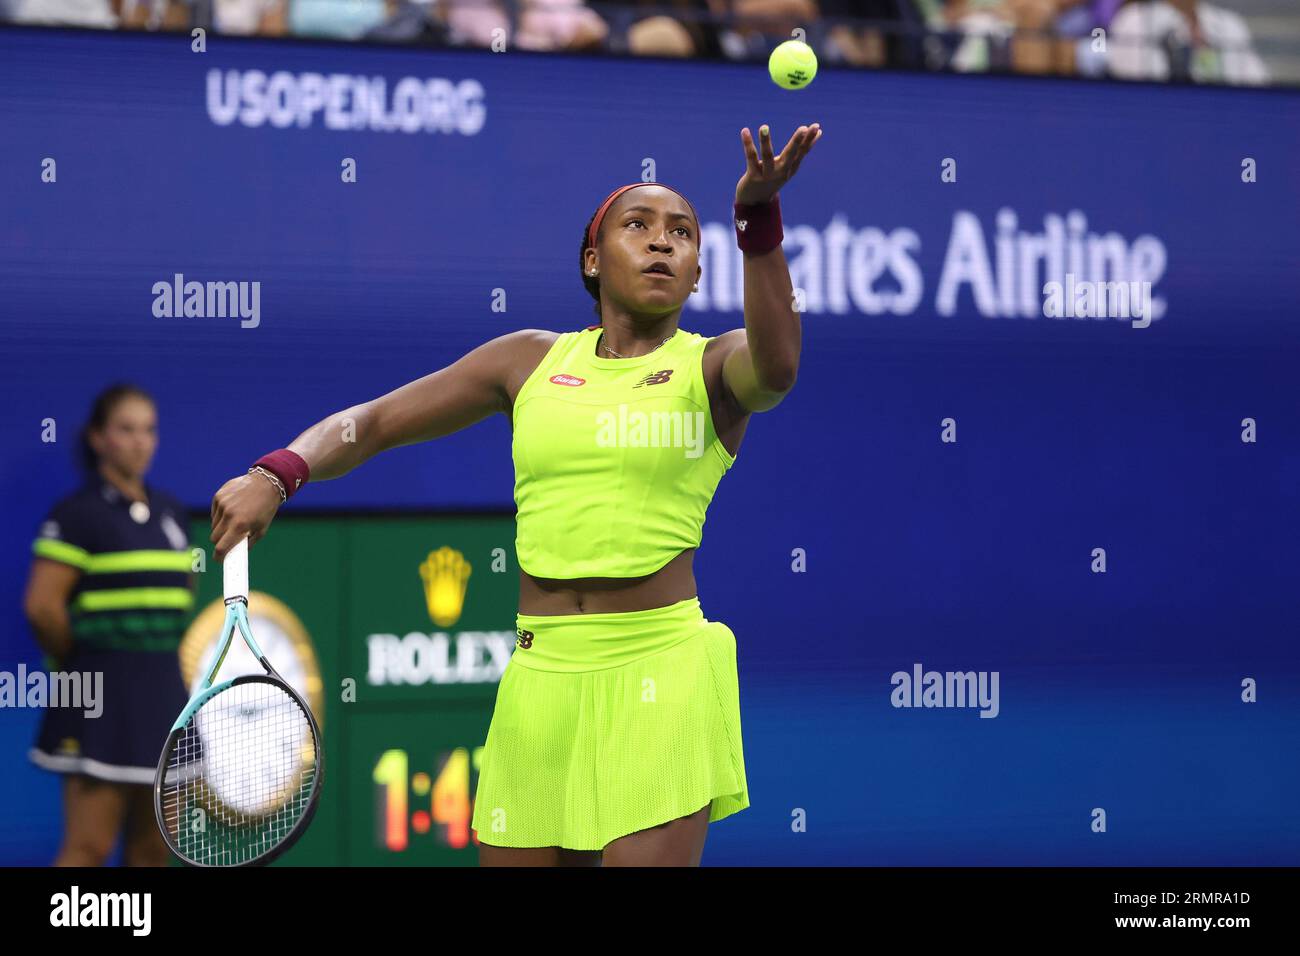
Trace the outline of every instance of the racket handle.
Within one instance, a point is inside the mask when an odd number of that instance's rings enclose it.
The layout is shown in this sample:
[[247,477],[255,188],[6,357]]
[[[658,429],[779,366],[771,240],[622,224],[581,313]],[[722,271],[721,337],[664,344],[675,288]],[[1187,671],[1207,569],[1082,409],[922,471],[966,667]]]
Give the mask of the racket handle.
[[247,601],[248,593],[248,540],[246,536],[230,549],[223,562],[224,599],[228,602],[232,599],[241,598]]

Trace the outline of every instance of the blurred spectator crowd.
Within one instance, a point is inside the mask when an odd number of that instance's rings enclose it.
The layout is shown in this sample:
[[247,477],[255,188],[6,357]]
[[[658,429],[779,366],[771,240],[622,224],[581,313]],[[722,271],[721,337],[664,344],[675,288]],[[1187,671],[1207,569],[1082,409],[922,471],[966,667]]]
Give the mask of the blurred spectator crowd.
[[[306,37],[538,51],[599,51],[630,55],[764,61],[771,49],[801,27],[823,64],[865,67],[1068,75],[1154,81],[1257,85],[1278,81],[1255,50],[1246,15],[1203,0],[245,0],[0,0],[0,19],[16,23],[118,29],[188,31],[198,26],[220,34]],[[1291,6],[1290,18],[1300,23],[1294,0],[1224,0],[1259,15],[1258,24],[1288,23],[1286,17],[1269,16],[1280,3]]]

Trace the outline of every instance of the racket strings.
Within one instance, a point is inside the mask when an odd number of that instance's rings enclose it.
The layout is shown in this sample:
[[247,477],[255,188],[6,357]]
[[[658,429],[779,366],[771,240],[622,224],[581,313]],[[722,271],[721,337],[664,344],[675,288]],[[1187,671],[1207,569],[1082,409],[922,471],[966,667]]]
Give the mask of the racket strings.
[[219,866],[243,864],[264,855],[288,837],[309,808],[316,784],[318,745],[310,719],[297,700],[277,684],[257,680],[227,687],[203,703],[178,734],[164,774],[161,796],[164,822],[179,854],[195,863]]

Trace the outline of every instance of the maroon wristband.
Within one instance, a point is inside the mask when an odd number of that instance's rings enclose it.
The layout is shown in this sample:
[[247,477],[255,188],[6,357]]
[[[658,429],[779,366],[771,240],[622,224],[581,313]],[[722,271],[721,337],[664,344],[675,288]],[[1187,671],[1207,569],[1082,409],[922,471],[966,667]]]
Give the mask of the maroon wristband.
[[784,237],[783,233],[778,195],[773,197],[769,202],[754,204],[734,203],[734,221],[738,247],[747,254],[758,254],[765,253],[781,245]]
[[279,478],[285,490],[286,500],[296,492],[300,486],[309,480],[310,472],[308,464],[302,457],[288,449],[279,449],[263,456],[254,463],[253,467],[261,466]]

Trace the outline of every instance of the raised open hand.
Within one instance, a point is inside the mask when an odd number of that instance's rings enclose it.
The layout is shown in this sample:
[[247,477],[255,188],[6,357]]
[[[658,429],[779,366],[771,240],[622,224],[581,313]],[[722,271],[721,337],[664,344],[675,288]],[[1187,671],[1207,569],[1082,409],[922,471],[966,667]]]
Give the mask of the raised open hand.
[[769,202],[794,174],[802,161],[822,134],[819,123],[800,127],[794,133],[779,156],[774,155],[770,130],[767,125],[760,126],[761,158],[748,128],[741,129],[741,137],[745,151],[747,167],[737,185],[735,202],[746,204]]

